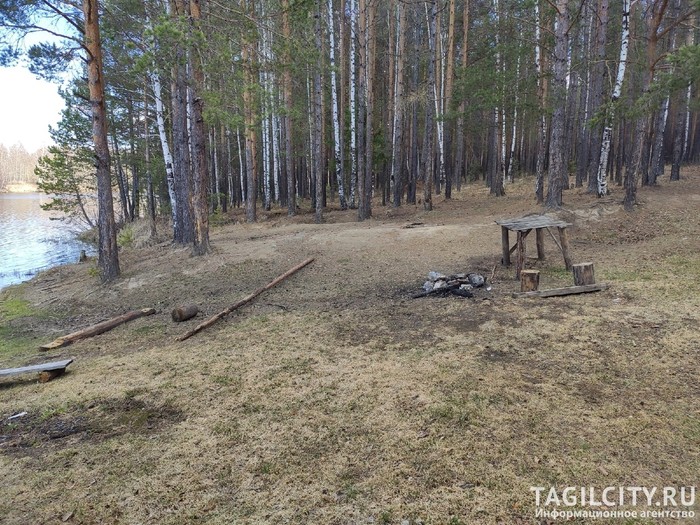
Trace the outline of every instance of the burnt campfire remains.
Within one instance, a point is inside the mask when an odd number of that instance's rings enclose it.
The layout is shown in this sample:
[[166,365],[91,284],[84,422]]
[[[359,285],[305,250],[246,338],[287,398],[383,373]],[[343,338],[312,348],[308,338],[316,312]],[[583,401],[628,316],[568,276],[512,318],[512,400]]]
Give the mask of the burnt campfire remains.
[[423,284],[422,291],[413,295],[412,298],[419,298],[429,296],[440,296],[453,295],[470,298],[474,297],[477,291],[490,291],[491,287],[486,281],[485,277],[478,273],[463,273],[448,275],[435,271],[428,272],[428,280]]

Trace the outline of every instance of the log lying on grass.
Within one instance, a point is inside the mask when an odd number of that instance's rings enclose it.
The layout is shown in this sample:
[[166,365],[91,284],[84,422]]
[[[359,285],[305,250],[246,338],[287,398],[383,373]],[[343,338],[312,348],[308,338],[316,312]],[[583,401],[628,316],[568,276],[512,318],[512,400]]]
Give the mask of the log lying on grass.
[[202,322],[198,326],[177,338],[178,341],[183,341],[196,334],[237,309],[249,303],[259,295],[273,287],[314,261],[314,258],[309,258],[276,278],[265,286],[256,290],[252,293],[241,300],[212,317]]
[[196,316],[200,311],[197,305],[187,305],[173,309],[171,313],[171,317],[174,322],[182,322],[190,319]]
[[527,297],[542,297],[565,296],[577,294],[601,291],[606,289],[610,286],[604,282],[599,284],[596,284],[580,286],[572,286],[568,287],[545,290],[515,293],[511,295],[516,298]]
[[155,309],[147,308],[148,309],[135,310],[114,318],[102,322],[81,330],[58,338],[52,342],[38,347],[42,350],[48,350],[66,346],[78,340],[95,336],[101,334],[129,321],[142,317],[151,315],[155,313]]

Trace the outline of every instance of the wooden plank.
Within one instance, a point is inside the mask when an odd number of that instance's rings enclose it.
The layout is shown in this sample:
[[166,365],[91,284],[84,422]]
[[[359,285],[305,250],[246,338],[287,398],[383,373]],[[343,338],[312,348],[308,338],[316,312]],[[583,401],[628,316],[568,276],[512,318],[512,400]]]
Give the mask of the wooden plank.
[[573,286],[569,287],[537,291],[513,293],[512,296],[516,298],[529,297],[540,297],[544,298],[546,297],[563,296],[600,291],[608,289],[609,285],[605,283],[599,283],[601,284],[596,284],[580,286]]
[[5,369],[0,370],[0,376],[5,376],[14,375],[31,372],[51,372],[63,370],[70,364],[73,362],[73,359],[68,359],[64,360],[22,367]]
[[512,231],[526,230],[533,229],[551,227],[561,227],[565,228],[572,225],[570,223],[551,217],[544,215],[535,215],[518,218],[498,221],[496,223]]
[[102,322],[73,333],[60,337],[52,342],[40,346],[40,350],[49,350],[66,346],[78,340],[95,336],[103,333],[129,321],[145,316],[151,315],[155,313],[155,309],[149,308],[145,309],[132,311],[122,315]]

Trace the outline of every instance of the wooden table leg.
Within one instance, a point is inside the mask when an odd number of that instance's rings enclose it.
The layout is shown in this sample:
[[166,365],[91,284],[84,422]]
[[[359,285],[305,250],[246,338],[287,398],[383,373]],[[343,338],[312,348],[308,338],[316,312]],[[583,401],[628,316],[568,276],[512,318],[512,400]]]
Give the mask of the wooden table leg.
[[505,226],[501,226],[502,242],[502,265],[507,266],[511,265],[510,253],[509,236],[509,230]]
[[572,270],[572,265],[569,253],[569,249],[568,234],[565,227],[558,227],[561,246],[562,253],[564,258],[565,264],[567,270]]
[[520,280],[520,275],[524,265],[526,254],[526,243],[525,238],[527,234],[526,232],[518,231],[517,234],[517,248],[516,271],[516,280]]
[[544,243],[544,232],[542,228],[536,228],[536,237],[537,255],[539,260],[545,260]]

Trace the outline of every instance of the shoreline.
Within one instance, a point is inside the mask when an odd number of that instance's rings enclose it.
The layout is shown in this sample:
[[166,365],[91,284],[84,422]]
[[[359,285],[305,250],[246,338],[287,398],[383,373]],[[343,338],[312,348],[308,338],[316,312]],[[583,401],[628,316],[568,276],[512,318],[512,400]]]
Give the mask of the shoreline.
[[33,183],[17,182],[18,183],[9,183],[5,186],[0,188],[0,194],[19,194],[34,193],[38,193],[39,191],[37,184]]

